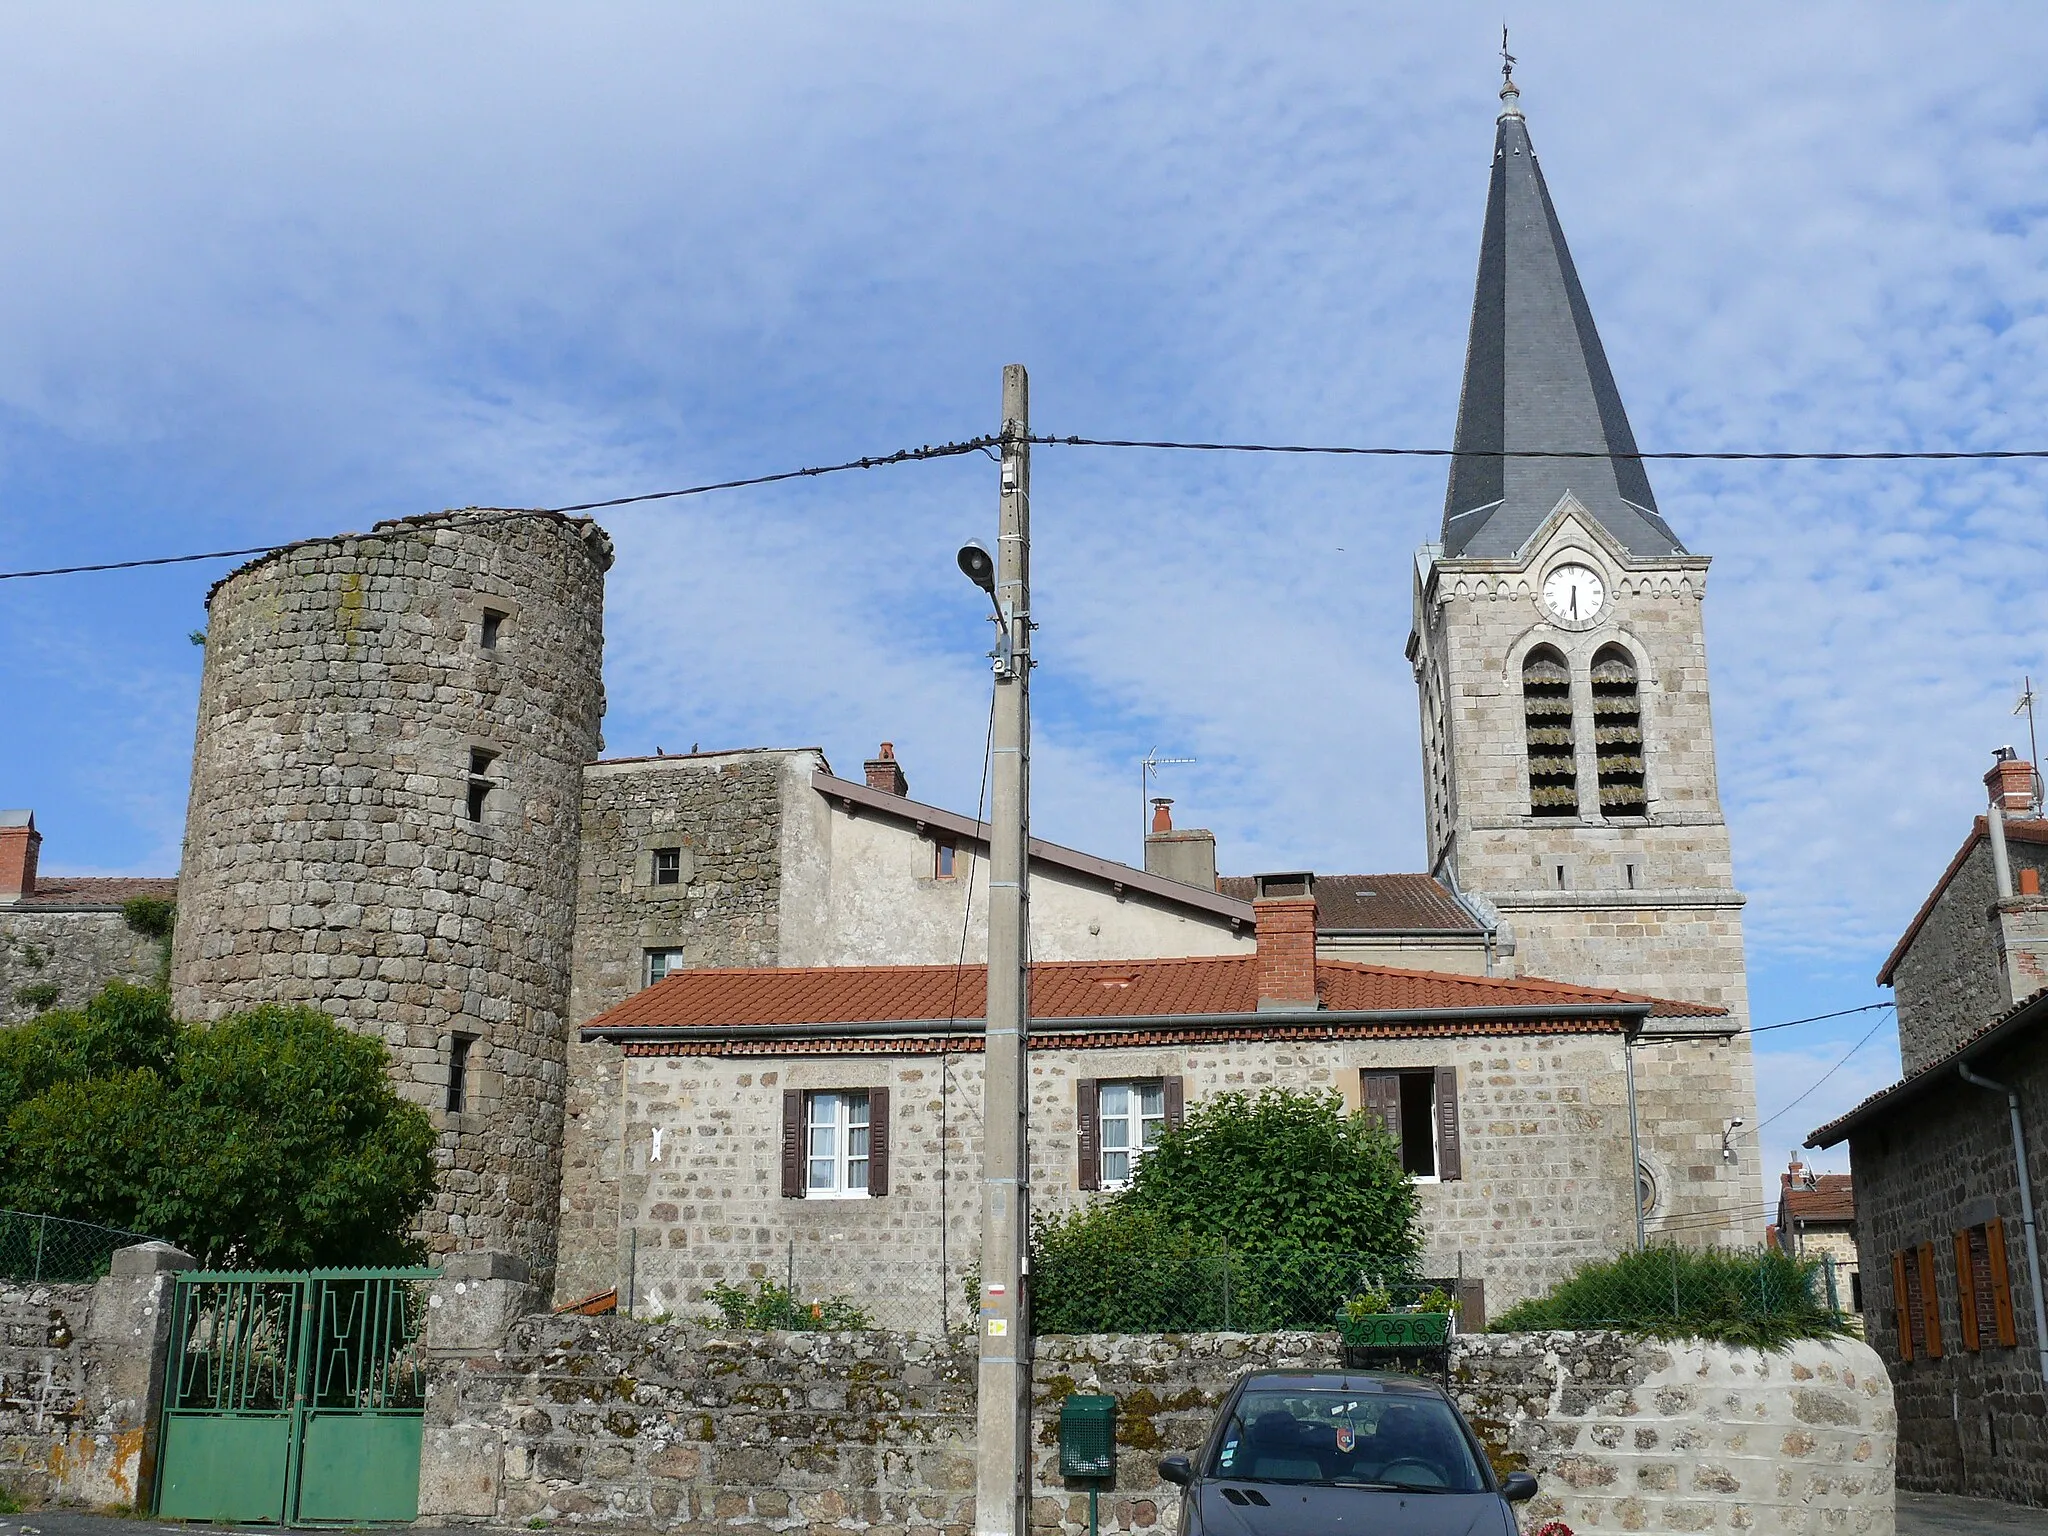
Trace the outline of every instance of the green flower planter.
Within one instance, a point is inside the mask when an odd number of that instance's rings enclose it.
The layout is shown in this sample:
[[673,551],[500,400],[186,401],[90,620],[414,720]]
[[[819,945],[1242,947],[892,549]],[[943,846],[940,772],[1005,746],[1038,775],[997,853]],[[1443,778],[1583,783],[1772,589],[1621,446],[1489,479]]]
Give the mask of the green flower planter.
[[1356,1317],[1341,1313],[1337,1320],[1342,1345],[1353,1348],[1370,1347],[1392,1348],[1411,1347],[1440,1347],[1447,1343],[1450,1332],[1451,1314],[1447,1312],[1404,1312],[1372,1314]]

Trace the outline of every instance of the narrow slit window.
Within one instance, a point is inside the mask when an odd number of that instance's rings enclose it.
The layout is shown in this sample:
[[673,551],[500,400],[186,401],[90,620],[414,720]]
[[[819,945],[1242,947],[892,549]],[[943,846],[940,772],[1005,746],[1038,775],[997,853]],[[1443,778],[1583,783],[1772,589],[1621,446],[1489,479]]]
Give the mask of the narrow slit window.
[[462,1113],[466,1108],[468,1096],[468,1077],[469,1059],[476,1037],[462,1034],[451,1036],[445,1109],[450,1113]]
[[1570,676],[1561,654],[1546,645],[1532,651],[1523,666],[1523,696],[1531,814],[1541,816],[1575,816],[1579,809]]
[[504,622],[507,616],[504,612],[486,608],[482,614],[480,642],[482,648],[486,650],[494,650],[498,648]]
[[490,774],[498,754],[482,749],[472,749],[469,756],[469,776],[467,798],[467,815],[471,822],[482,822],[491,792],[498,782]]
[[1644,816],[1647,806],[1643,739],[1637,669],[1630,655],[1617,645],[1604,646],[1594,657],[1591,679],[1600,808],[1605,817]]

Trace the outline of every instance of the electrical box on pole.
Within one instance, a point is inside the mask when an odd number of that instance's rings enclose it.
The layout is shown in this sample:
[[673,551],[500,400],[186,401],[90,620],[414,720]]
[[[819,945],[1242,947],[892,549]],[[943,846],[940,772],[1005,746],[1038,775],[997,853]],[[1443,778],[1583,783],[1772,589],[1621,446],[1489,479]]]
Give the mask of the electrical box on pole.
[[1029,588],[1029,468],[1028,377],[1022,365],[1008,365],[1003,374],[999,523],[994,592],[997,614],[992,735],[987,1017],[984,1072],[981,1288],[977,1313],[979,1344],[976,1536],[1026,1536],[1030,1461],[1030,1342],[1026,1273],[1029,1174],[1026,1126],[1029,978],[1026,958],[1028,929],[1029,681],[1032,663]]

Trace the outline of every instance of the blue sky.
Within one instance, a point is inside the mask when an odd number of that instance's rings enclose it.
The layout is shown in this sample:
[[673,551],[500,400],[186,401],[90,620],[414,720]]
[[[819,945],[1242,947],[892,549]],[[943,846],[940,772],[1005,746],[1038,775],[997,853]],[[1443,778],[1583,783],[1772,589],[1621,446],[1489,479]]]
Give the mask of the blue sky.
[[[562,503],[839,459],[989,430],[1005,361],[1031,366],[1036,427],[1067,434],[1444,445],[1453,425],[1495,111],[1497,10],[1470,6],[531,6],[341,7],[12,6],[0,15],[0,569],[264,543],[452,505]],[[1516,25],[1524,108],[1640,440],[1650,449],[2048,446],[2047,12],[1962,5],[1552,6]],[[1037,458],[1037,830],[1116,857],[1137,857],[1137,759],[1150,747],[1201,759],[1166,780],[1187,821],[1215,827],[1225,868],[1414,869],[1423,859],[1414,698],[1404,659],[1412,553],[1441,515],[1442,467],[1418,461],[1252,461],[1063,449]],[[2024,672],[2043,677],[2044,466],[1661,466],[1660,503],[1688,546],[1716,557],[1707,612],[1723,787],[1745,890],[1757,1023],[1874,1000],[1877,964],[1960,838]],[[621,553],[609,592],[609,750],[815,743],[848,770],[886,736],[923,796],[963,807],[975,797],[985,700],[984,625],[950,553],[994,520],[992,468],[971,458],[607,514]],[[205,589],[225,566],[0,585],[7,710],[0,803],[34,806],[54,870],[167,872],[178,858]],[[1766,1116],[1842,1056],[1867,1018],[1770,1035],[1760,1074]],[[1764,1131],[1768,1160],[1897,1070],[1884,1029],[1835,1078]]]

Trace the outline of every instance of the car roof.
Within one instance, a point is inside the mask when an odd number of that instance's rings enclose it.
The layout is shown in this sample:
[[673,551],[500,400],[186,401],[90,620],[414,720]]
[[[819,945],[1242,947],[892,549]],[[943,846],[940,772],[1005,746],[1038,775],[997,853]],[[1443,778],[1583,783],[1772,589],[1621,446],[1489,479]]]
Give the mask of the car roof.
[[1447,1394],[1436,1383],[1399,1373],[1355,1370],[1299,1370],[1255,1368],[1240,1379],[1243,1386],[1273,1387],[1356,1392],[1422,1395],[1446,1398]]

